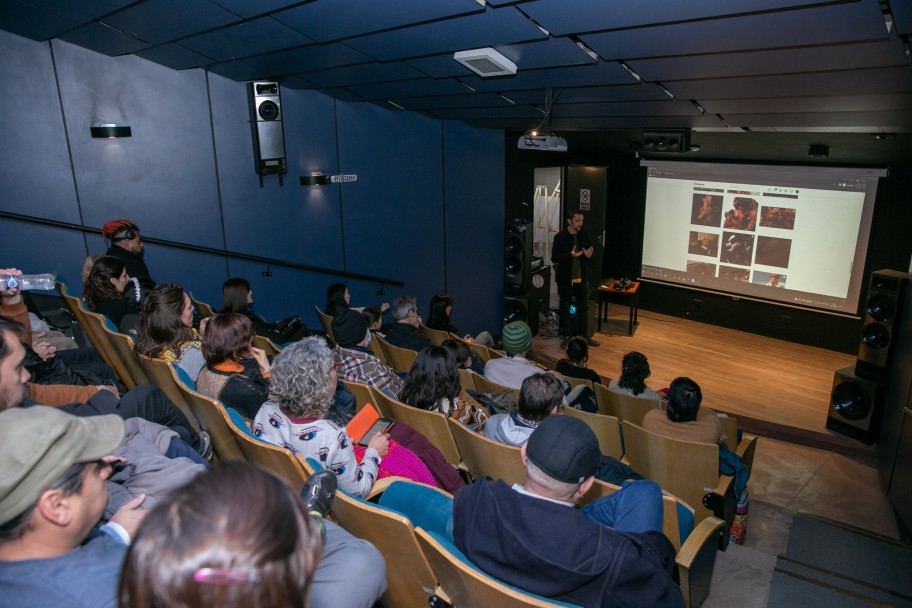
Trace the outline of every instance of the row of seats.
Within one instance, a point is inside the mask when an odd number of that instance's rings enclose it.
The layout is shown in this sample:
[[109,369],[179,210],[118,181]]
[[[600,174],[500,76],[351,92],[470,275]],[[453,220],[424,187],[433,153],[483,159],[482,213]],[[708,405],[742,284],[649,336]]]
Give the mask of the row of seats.
[[[389,589],[383,599],[386,606],[425,605],[429,588],[456,605],[552,606],[565,604],[535,597],[497,581],[475,568],[453,547],[447,531],[437,526],[421,527],[410,517],[340,493],[334,513],[339,523],[358,536],[371,540],[385,555],[388,565]],[[125,385],[131,387],[151,382],[163,389],[197,427],[210,433],[217,460],[243,459],[263,465],[285,478],[294,487],[300,487],[315,467],[289,450],[263,442],[253,436],[242,417],[216,400],[198,393],[189,378],[180,378],[180,369],[164,361],[134,355],[130,336],[120,333],[104,316],[88,311],[80,299],[69,295],[61,284],[61,292],[100,354],[117,371]],[[665,496],[665,532],[678,551],[678,575],[688,606],[699,606],[708,594],[716,547],[725,547],[725,521],[712,516],[716,509],[695,513],[684,493],[673,491],[661,477],[660,456],[679,452],[650,444],[649,433],[628,420],[623,423],[615,416],[567,409],[569,414],[581,418],[594,430],[606,454],[627,459],[633,467],[680,498]],[[403,421],[423,433],[453,465],[460,467],[469,478],[487,475],[513,483],[524,483],[525,473],[518,449],[493,442],[444,415],[411,407],[359,383],[346,382],[360,407],[373,406],[381,416]],[[370,497],[384,496],[392,486],[403,492],[420,484],[388,477],[376,483]],[[717,452],[712,483],[699,482],[699,489],[713,487],[724,497],[732,480],[718,478]],[[598,481],[583,500],[583,504],[620,489]],[[465,386],[482,391],[504,389],[471,373]],[[262,337],[260,347],[278,352],[279,348]],[[622,429],[628,429],[627,448],[621,440]],[[616,396],[598,383],[591,387],[600,395],[599,389]],[[678,446],[688,450],[688,457],[673,460],[692,462],[688,446]],[[703,508],[704,499],[699,495],[694,503]],[[638,455],[641,447],[654,456]],[[424,559],[411,558],[417,550]],[[445,492],[427,487],[424,491],[433,490],[449,497]],[[752,444],[745,457],[752,458]],[[676,472],[671,477],[687,478]],[[610,403],[605,395],[599,402]]]

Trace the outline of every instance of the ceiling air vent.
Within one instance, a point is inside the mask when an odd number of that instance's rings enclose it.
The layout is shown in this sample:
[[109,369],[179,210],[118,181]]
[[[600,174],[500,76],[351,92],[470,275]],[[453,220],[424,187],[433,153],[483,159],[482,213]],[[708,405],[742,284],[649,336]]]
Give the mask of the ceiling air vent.
[[454,59],[462,64],[480,76],[485,77],[512,75],[516,73],[517,68],[514,63],[492,48],[486,48],[455,52]]

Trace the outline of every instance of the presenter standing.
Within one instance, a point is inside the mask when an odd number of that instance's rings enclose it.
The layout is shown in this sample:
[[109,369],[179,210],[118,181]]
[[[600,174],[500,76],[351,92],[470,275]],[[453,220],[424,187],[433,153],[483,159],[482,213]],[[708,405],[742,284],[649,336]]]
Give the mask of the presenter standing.
[[582,230],[584,218],[580,209],[567,209],[565,214],[566,228],[555,235],[552,246],[551,262],[556,265],[556,282],[560,303],[560,326],[562,338],[561,348],[565,349],[572,334],[572,321],[570,311],[572,300],[575,296],[577,316],[580,320],[580,333],[585,336],[589,346],[596,347],[600,344],[588,336],[588,284],[587,271],[594,249],[586,232]]

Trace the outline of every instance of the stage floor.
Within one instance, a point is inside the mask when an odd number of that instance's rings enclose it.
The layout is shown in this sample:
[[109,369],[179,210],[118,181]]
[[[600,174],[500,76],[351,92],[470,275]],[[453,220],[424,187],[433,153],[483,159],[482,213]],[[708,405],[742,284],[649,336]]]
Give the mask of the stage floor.
[[[749,432],[849,453],[870,453],[871,447],[835,434],[825,428],[834,373],[838,369],[854,365],[854,356],[663,315],[640,309],[638,326],[633,336],[627,336],[627,309],[614,305],[608,321],[602,323],[602,332],[593,336],[602,346],[590,348],[588,366],[607,379],[619,377],[621,358],[627,351],[636,350],[647,355],[652,373],[646,384],[655,389],[666,388],[675,377],[688,376],[700,384],[705,406],[739,417],[739,424]],[[531,357],[551,367],[566,354],[560,348],[560,339],[535,337]]]

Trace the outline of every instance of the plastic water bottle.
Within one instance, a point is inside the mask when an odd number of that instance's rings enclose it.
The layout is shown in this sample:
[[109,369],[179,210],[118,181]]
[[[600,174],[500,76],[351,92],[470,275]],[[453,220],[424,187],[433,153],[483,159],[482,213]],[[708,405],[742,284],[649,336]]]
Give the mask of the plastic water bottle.
[[56,287],[54,274],[46,273],[48,274],[26,275],[22,275],[18,277],[14,275],[8,275],[3,279],[2,284],[5,290],[12,290],[17,288],[21,291],[32,290],[54,290]]

